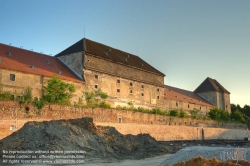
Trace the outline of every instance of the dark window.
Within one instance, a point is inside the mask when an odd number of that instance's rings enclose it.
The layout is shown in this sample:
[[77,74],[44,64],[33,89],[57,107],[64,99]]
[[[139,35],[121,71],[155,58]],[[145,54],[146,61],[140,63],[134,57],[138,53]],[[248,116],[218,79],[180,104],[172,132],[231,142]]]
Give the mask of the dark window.
[[133,83],[130,83],[130,86],[133,86]]
[[40,83],[43,84],[44,76],[40,76]]
[[98,87],[98,85],[95,85],[95,89],[99,88]]
[[98,75],[95,75],[95,79],[98,79]]
[[202,109],[200,106],[200,111]]
[[226,107],[227,109],[227,104]]
[[141,93],[141,96],[144,96],[144,93]]
[[15,81],[15,74],[10,74],[10,81]]
[[117,83],[120,83],[120,80],[118,78]]
[[178,102],[176,102],[176,106],[178,107]]
[[130,90],[130,94],[134,93],[132,92],[134,91]]
[[157,96],[157,99],[160,99],[160,96]]
[[120,93],[120,89],[117,89],[117,92]]
[[122,123],[122,118],[119,117],[118,119],[118,123]]
[[144,89],[144,85],[141,85],[141,88]]
[[20,102],[22,100],[22,96],[18,96],[17,98]]
[[189,105],[188,103],[188,107],[189,109]]
[[157,88],[157,92],[161,91],[159,90],[161,89]]

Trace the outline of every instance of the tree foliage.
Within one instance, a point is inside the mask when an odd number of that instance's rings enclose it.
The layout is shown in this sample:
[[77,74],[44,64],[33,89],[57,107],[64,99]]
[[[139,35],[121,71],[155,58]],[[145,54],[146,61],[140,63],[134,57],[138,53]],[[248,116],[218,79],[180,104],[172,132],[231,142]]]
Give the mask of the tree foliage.
[[64,82],[60,79],[56,77],[53,77],[47,81],[47,85],[43,88],[42,96],[43,100],[47,103],[60,104],[69,104],[70,102],[70,100],[73,96],[74,91],[75,93],[75,88],[73,84],[69,84]]
[[10,91],[5,91],[3,90],[3,86],[4,85],[0,84],[0,100],[5,101],[14,100],[13,96]]
[[191,118],[196,119],[198,119],[199,115],[197,114],[201,111],[197,109],[192,110],[190,111],[191,117]]
[[[87,107],[92,108],[98,107],[98,106],[102,108],[110,108],[110,105],[104,102],[106,101],[103,100],[107,99],[108,95],[100,89],[90,92],[87,92],[89,91],[84,92],[85,98],[87,105]],[[101,100],[101,102],[99,105],[99,100]]]
[[227,111],[217,108],[213,108],[213,110],[212,108],[208,114],[209,116],[212,120],[223,121],[225,122],[230,121],[230,115]]
[[175,116],[175,117],[179,116],[179,114],[178,110],[170,110],[169,115],[171,116]]

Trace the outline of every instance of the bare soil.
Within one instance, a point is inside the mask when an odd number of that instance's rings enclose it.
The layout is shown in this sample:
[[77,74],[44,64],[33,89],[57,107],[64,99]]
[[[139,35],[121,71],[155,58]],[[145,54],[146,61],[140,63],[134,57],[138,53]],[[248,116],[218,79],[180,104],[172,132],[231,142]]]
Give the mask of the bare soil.
[[122,135],[114,127],[95,126],[92,118],[86,117],[85,118],[66,120],[57,120],[38,122],[28,122],[19,130],[13,133],[0,141],[0,155],[2,156],[3,150],[36,151],[40,150],[43,151],[75,151],[79,150],[86,151],[85,157],[85,161],[92,163],[100,159],[108,162],[112,162],[127,159],[139,159],[162,155],[168,153],[169,153],[166,147],[158,142],[148,134],[140,134],[136,136],[132,135]]

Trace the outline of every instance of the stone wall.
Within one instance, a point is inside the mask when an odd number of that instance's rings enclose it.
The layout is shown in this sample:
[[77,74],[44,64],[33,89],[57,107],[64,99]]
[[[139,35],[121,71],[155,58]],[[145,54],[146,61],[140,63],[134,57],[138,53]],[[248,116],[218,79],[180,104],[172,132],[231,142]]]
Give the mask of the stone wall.
[[[4,137],[11,133],[9,131],[11,126],[14,125],[16,130],[20,129],[26,121],[38,121],[62,119],[70,119],[83,117],[87,116],[89,117],[93,117],[95,124],[107,125],[117,127],[118,131],[124,134],[129,134],[148,133],[153,136],[159,140],[186,139],[194,139],[199,138],[199,134],[197,138],[197,127],[200,133],[201,127],[204,127],[205,133],[205,137],[210,139],[213,138],[230,138],[235,139],[240,138],[244,135],[246,126],[242,124],[223,124],[212,121],[195,120],[188,118],[178,118],[137,112],[120,110],[110,109],[101,109],[97,108],[95,109],[77,108],[65,106],[52,105],[48,105],[43,108],[39,114],[33,106],[29,105],[24,105],[20,107],[19,103],[13,102],[4,102],[0,101],[0,130],[2,134],[0,134],[0,138]],[[228,129],[233,128],[235,129]]]

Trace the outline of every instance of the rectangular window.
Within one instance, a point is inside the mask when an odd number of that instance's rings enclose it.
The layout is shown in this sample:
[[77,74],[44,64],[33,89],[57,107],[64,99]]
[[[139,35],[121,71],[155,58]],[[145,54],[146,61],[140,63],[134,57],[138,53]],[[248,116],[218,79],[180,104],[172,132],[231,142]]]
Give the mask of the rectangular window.
[[95,85],[95,89],[98,89],[98,85]]
[[160,99],[160,96],[157,96],[157,99]]
[[98,75],[95,75],[95,79],[98,79]]
[[130,90],[130,94],[134,93],[132,92],[134,91]]
[[141,93],[141,96],[144,96],[144,93]]
[[120,93],[120,89],[117,89],[117,92]]
[[141,85],[141,89],[144,89],[144,85]]
[[120,82],[119,78],[117,81],[118,85]]
[[43,84],[44,77],[42,76],[40,76],[40,84]]
[[20,102],[22,100],[22,96],[18,96],[17,98]]
[[10,81],[15,81],[15,74],[10,74]]
[[130,86],[133,86],[133,83],[130,83]]
[[161,89],[157,88],[157,92],[161,91],[159,90]]

